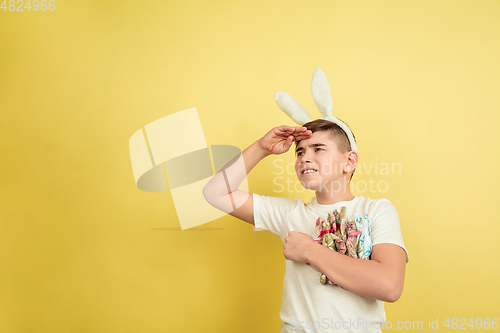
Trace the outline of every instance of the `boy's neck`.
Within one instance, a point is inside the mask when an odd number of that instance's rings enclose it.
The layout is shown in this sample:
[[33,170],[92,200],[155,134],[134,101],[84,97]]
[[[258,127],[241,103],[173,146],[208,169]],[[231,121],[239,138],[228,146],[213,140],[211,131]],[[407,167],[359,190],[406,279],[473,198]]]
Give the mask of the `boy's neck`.
[[322,192],[316,191],[316,200],[318,204],[325,205],[330,205],[343,201],[350,201],[354,199],[356,197],[352,195],[352,194],[349,187],[347,187],[340,191],[336,191],[332,192],[330,191],[324,191]]

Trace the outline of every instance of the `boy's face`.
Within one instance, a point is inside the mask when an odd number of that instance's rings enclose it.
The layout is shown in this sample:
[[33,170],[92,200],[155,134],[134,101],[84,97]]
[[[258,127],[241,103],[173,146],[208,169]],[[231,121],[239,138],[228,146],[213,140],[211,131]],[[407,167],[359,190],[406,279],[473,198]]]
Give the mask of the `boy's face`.
[[297,147],[296,154],[297,157],[295,165],[295,170],[299,180],[306,189],[318,191],[340,190],[344,181],[345,173],[343,169],[347,162],[348,153],[342,154],[337,150],[337,145],[330,137],[330,133],[325,131],[317,131],[308,139],[300,141]]

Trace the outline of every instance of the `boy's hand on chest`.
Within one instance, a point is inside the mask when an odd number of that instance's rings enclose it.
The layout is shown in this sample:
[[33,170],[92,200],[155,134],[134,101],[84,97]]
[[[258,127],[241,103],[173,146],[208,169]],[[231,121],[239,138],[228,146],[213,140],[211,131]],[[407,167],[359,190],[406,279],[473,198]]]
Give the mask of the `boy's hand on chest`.
[[314,246],[321,246],[316,242],[308,235],[304,233],[296,231],[290,231],[287,237],[285,237],[284,249],[283,253],[286,259],[290,260],[295,262],[308,264],[308,256],[310,252]]

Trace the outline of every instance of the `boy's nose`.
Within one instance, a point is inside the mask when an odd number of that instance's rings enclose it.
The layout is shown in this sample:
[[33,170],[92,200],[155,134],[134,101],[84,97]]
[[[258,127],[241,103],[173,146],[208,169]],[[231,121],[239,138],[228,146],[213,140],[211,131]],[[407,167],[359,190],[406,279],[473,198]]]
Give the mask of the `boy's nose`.
[[304,152],[302,156],[299,158],[301,158],[301,162],[303,163],[307,163],[311,162],[311,157],[310,153],[306,152]]
[[302,165],[309,164],[307,163],[312,163],[312,161],[310,157],[302,156],[300,160],[299,159],[299,164]]

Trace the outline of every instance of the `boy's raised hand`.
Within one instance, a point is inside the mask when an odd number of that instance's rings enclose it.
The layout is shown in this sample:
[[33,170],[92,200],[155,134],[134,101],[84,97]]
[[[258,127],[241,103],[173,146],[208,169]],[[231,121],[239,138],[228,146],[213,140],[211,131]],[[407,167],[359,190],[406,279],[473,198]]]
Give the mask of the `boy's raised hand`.
[[263,137],[259,140],[259,144],[261,148],[265,151],[270,154],[281,154],[287,152],[291,146],[294,140],[296,141],[308,139],[312,136],[312,132],[305,127],[294,127],[283,125],[274,128],[270,131]]

